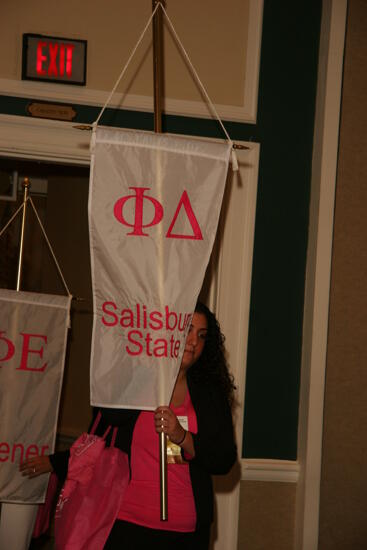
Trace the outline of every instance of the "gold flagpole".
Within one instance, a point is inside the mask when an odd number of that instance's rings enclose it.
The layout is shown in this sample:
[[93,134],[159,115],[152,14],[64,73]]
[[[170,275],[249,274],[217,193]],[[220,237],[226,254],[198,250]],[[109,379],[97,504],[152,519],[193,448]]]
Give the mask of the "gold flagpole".
[[[153,72],[154,94],[154,130],[157,134],[162,132],[162,95],[163,75],[162,52],[162,11],[159,6],[153,18]],[[154,11],[157,5],[161,3],[159,0],[152,0],[152,10]]]
[[22,273],[23,263],[23,254],[24,244],[25,226],[26,214],[28,194],[29,193],[30,183],[28,177],[25,177],[23,184],[24,193],[23,200],[23,208],[21,229],[20,242],[18,262],[18,266],[17,281],[16,290],[19,291],[20,289]]
[[[153,18],[153,72],[154,94],[154,130],[157,134],[162,132],[162,91],[163,75],[162,52],[162,11],[159,6]],[[159,437],[160,476],[160,517],[161,521],[167,521],[167,461],[166,457],[167,445],[167,439],[163,431]],[[158,3],[158,0],[152,0],[152,10],[154,11]]]

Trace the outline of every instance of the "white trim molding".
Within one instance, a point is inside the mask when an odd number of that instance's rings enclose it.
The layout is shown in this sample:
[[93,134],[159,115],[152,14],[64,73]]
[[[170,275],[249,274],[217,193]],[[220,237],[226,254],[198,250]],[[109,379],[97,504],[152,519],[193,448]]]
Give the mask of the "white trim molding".
[[[222,331],[225,335],[229,364],[236,382],[238,398],[245,395],[246,366],[253,250],[260,145],[252,142],[241,142],[250,149],[237,151],[239,171],[230,173],[228,178],[219,231],[217,237],[217,250],[215,266],[212,273],[211,306],[216,312]],[[241,472],[235,467],[227,478],[215,478],[217,513],[217,538],[213,546],[214,550],[237,550],[237,545]],[[235,420],[235,431],[239,449],[242,445],[244,406],[243,398],[236,409]]]
[[297,493],[295,550],[318,550],[320,485],[321,473],[324,395],[328,326],[330,285],[335,195],[338,148],[341,93],[347,6],[347,0],[324,0],[320,38],[319,68],[315,123],[310,210],[310,223],[306,278],[299,418],[298,456],[300,467],[300,479]]
[[0,115],[0,155],[12,157],[30,158],[40,160],[86,165],[90,164],[90,154],[89,147],[91,132],[76,129],[72,123],[42,119],[9,115]]
[[278,460],[241,459],[241,481],[255,481],[278,482],[297,483],[299,479],[299,475],[300,467],[298,461]]

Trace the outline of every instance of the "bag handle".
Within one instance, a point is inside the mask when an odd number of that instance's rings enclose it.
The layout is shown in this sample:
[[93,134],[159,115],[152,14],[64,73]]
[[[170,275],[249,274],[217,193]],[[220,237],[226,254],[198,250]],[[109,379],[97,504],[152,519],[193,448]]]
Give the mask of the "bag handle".
[[94,422],[91,429],[89,433],[92,434],[94,434],[101,418],[102,416],[101,411],[99,410]]
[[102,437],[103,440],[105,440],[107,436],[111,429],[111,426],[108,426],[108,427],[104,433]]
[[[91,429],[89,433],[93,435],[94,435],[102,415],[101,411],[99,410]],[[118,429],[116,426],[113,430],[113,433],[111,441],[111,447],[114,447]],[[102,437],[103,441],[107,436],[111,429],[111,426],[108,426]]]
[[110,447],[115,447],[115,443],[118,429],[116,426],[113,430],[113,434],[112,435]]

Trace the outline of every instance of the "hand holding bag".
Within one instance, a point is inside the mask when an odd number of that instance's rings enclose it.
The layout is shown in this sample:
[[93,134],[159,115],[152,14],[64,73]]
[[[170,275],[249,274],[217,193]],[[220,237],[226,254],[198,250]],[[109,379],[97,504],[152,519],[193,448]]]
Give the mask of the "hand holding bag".
[[129,465],[127,455],[115,447],[117,428],[114,428],[110,447],[106,446],[105,440],[110,429],[101,437],[93,435],[101,417],[100,411],[90,433],[83,433],[71,447],[67,478],[58,500],[55,517],[55,544],[56,550],[102,550],[117,516],[125,490],[129,481]]

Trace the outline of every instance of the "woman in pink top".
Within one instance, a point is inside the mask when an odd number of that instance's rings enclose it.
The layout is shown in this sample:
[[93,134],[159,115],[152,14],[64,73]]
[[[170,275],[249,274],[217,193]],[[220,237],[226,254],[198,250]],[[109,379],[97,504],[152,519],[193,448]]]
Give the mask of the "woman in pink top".
[[[224,354],[223,338],[215,317],[205,305],[198,302],[187,338],[178,376],[169,407],[158,407],[155,412],[103,409],[102,414],[107,424],[119,425],[120,448],[128,452],[130,459],[131,479],[116,521],[105,546],[105,550],[140,550],[150,548],[184,550],[205,550],[209,547],[210,527],[213,517],[213,494],[211,474],[226,474],[235,462],[237,454],[234,439],[231,410],[234,388],[233,379],[228,370]],[[156,433],[163,432],[169,437],[168,474],[168,521],[160,521],[159,460]]]

